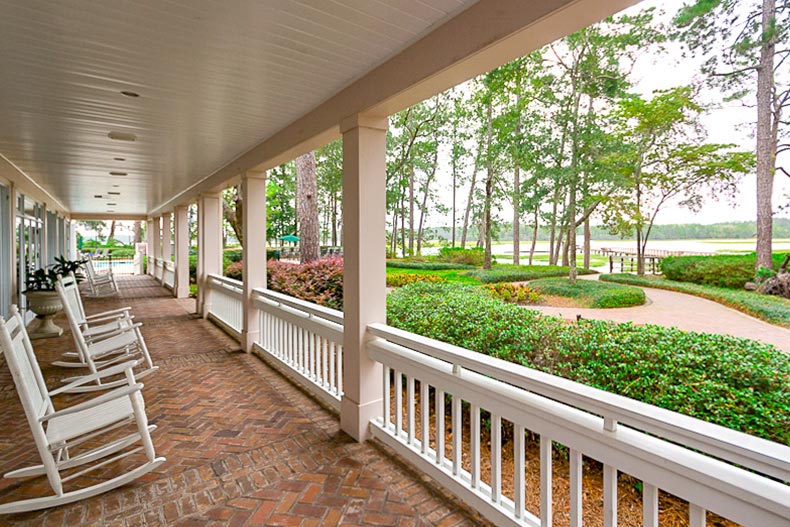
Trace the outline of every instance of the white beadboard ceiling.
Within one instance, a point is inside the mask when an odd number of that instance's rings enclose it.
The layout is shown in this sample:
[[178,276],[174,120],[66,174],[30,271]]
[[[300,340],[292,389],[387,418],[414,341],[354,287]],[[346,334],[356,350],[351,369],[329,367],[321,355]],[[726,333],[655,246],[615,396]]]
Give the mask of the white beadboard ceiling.
[[[74,213],[143,214],[279,130],[471,4],[473,0],[83,0],[0,0],[0,153],[43,186]],[[136,135],[136,142],[110,140],[110,132]],[[140,94],[135,98],[124,96],[122,90]],[[109,172],[126,172],[127,176],[111,176]]]

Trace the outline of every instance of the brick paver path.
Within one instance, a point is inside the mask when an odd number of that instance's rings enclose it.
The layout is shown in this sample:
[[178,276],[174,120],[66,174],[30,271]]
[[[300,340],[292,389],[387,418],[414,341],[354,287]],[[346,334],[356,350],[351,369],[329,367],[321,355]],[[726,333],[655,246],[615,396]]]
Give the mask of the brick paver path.
[[[174,300],[149,277],[128,277],[121,281],[121,299],[86,300],[89,313],[126,305],[131,305],[160,371],[144,379],[144,396],[150,421],[159,427],[153,435],[158,454],[168,457],[166,464],[132,484],[88,500],[50,510],[0,517],[0,525],[126,526],[155,525],[202,526],[272,525],[293,526],[369,525],[374,526],[480,525],[485,523],[373,443],[357,444],[339,430],[337,416],[319,405],[254,356],[242,353],[236,343],[213,325],[188,313],[184,302]],[[6,365],[0,365],[0,473],[37,462],[30,435]],[[60,378],[75,372],[48,365],[62,351],[74,349],[68,331],[62,338],[34,342],[48,385],[55,387]],[[0,480],[0,503],[49,493],[44,477],[24,480]],[[140,458],[121,461],[79,482],[84,485],[108,478]],[[55,399],[56,407],[74,402],[74,395]]]

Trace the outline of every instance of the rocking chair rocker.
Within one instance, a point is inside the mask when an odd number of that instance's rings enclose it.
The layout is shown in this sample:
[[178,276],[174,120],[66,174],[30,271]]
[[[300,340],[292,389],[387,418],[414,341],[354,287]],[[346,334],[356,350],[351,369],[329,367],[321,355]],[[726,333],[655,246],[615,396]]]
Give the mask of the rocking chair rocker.
[[[135,380],[133,369],[135,363],[131,361],[116,365],[106,370],[82,377],[67,386],[51,391],[47,389],[21,316],[16,306],[12,306],[11,315],[7,321],[0,320],[0,344],[11,373],[35,442],[42,464],[19,469],[5,474],[4,478],[13,478],[46,475],[54,495],[0,504],[0,514],[17,513],[58,506],[94,496],[128,483],[153,470],[165,462],[165,458],[156,456],[150,434],[157,426],[148,424],[141,392],[143,385]],[[95,398],[60,410],[55,410],[51,397],[108,375],[116,375],[122,373],[126,376],[125,385]],[[146,461],[132,470],[106,481],[64,493],[63,484],[96,469],[141,451],[145,453]],[[72,452],[87,441],[95,441],[107,431],[134,425],[134,432],[98,447],[84,451]],[[89,465],[65,476],[62,472]],[[129,448],[139,442],[140,446]]]

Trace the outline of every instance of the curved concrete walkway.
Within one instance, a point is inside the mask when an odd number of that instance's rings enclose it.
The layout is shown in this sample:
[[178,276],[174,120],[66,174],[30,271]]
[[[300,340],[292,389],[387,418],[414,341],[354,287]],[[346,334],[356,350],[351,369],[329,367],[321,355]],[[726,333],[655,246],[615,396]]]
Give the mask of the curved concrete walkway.
[[[691,295],[672,291],[643,287],[648,299],[645,305],[636,307],[604,309],[533,306],[528,307],[547,314],[575,320],[577,315],[590,319],[607,320],[618,322],[633,322],[637,324],[651,324],[676,327],[685,330],[707,333],[725,334],[752,339],[772,344],[784,352],[790,353],[790,330],[770,324],[715,302]],[[597,275],[588,275],[586,279],[597,279]]]

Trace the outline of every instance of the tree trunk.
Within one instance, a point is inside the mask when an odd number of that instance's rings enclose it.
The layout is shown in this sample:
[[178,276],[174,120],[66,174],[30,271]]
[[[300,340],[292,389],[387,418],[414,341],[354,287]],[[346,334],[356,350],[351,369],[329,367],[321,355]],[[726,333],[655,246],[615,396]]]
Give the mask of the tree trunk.
[[487,108],[487,129],[486,152],[486,157],[487,175],[485,187],[484,215],[483,219],[485,234],[484,241],[485,245],[484,254],[484,269],[491,269],[492,265],[491,228],[491,204],[493,196],[494,171],[493,166],[493,161],[491,157],[492,131],[492,102],[490,100]]
[[452,162],[452,222],[451,245],[454,248],[456,244],[456,216],[457,202],[456,204],[457,196],[457,162],[454,155]]
[[300,244],[300,264],[310,263],[320,258],[320,240],[317,199],[316,168],[315,155],[313,151],[296,158],[298,216]]
[[520,265],[520,183],[520,170],[517,165],[514,170],[513,213],[513,265]]
[[116,221],[112,220],[110,225],[110,229],[107,241],[108,241],[108,243],[114,239],[116,227]]
[[[763,42],[760,49],[760,62],[758,68],[756,99],[757,97],[756,159],[757,219],[756,270],[773,267],[772,258],[772,222],[773,218],[772,203],[773,182],[775,169],[776,141],[772,133],[772,98],[774,87],[774,60],[776,37],[773,36]],[[775,0],[763,0],[762,19],[762,33],[767,33],[775,20],[776,8]]]
[[414,190],[415,174],[414,167],[412,166],[409,171],[409,243],[408,252],[409,256],[414,256],[415,229],[415,194]]
[[590,239],[591,235],[591,231],[589,217],[584,220],[584,268],[589,270],[591,262],[591,241]]
[[476,159],[471,181],[467,204],[464,216],[464,220],[461,239],[461,248],[465,248],[467,237],[470,214],[474,198],[474,192],[476,184],[476,178],[478,170],[479,157]]
[[529,266],[533,265],[533,260],[537,241],[539,226],[539,214],[540,206],[539,204],[535,206],[534,215],[534,222],[530,249],[529,256]]
[[557,265],[557,260],[555,253],[556,233],[559,192],[555,185],[552,202],[552,211],[550,224],[549,241],[549,265]]
[[133,239],[134,243],[142,243],[142,221],[135,221],[133,225]]
[[333,247],[338,247],[338,231],[337,227],[338,213],[338,203],[337,196],[333,194],[332,198],[331,215],[331,242]]

